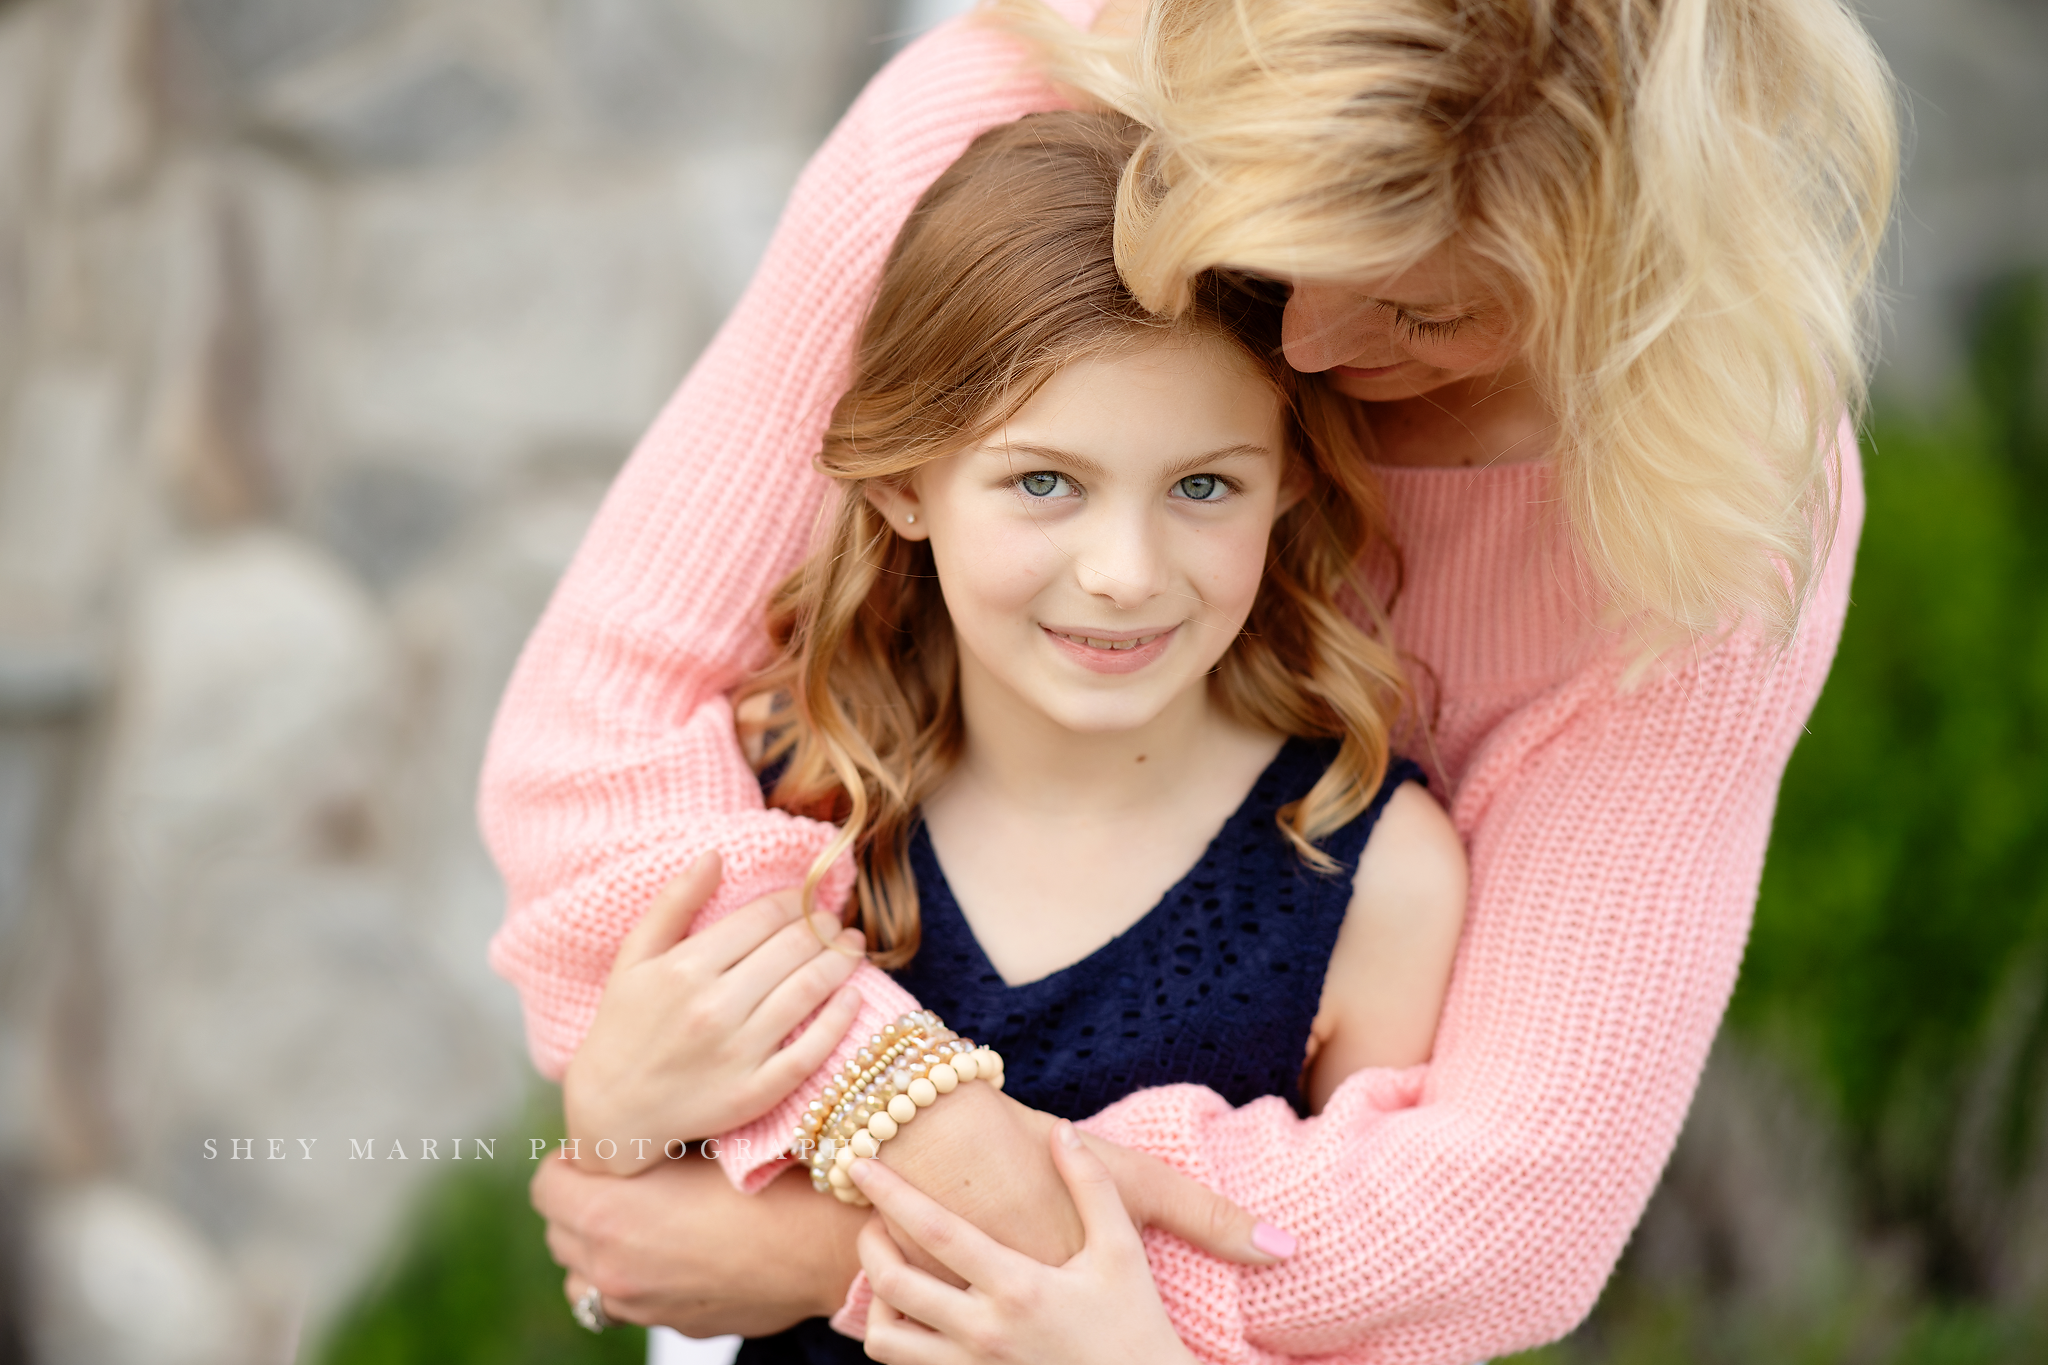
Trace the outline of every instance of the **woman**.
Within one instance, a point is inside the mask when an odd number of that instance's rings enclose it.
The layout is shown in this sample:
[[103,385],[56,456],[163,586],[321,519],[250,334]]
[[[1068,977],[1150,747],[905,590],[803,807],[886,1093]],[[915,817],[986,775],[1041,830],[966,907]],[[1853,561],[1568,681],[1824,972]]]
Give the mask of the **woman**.
[[[1151,1151],[1302,1238],[1286,1264],[1250,1271],[1158,1241],[1151,1261],[1173,1326],[1201,1356],[1350,1352],[1464,1361],[1560,1335],[1591,1305],[1667,1155],[1739,963],[1779,774],[1822,682],[1841,622],[1861,505],[1860,474],[1836,416],[1861,396],[1863,289],[1889,206],[1895,149],[1886,77],[1866,35],[1834,0],[1433,4],[1423,0],[1163,0],[1150,13],[1135,73],[1071,47],[1061,73],[1159,131],[1122,209],[1118,260],[1146,304],[1171,310],[1181,281],[1217,263],[1291,280],[1287,355],[1365,404],[1407,569],[1396,638],[1435,680],[1432,774],[1473,857],[1468,930],[1429,1068],[1354,1076],[1315,1121],[1295,1126],[1182,1087],[1132,1096],[1088,1125],[1096,1136]],[[505,701],[486,777],[485,822],[514,899],[493,960],[524,989],[537,1061],[558,1073],[589,1022],[619,937],[663,883],[708,847],[726,858],[714,914],[794,883],[830,832],[758,810],[721,695],[756,661],[751,609],[802,553],[820,486],[808,466],[881,254],[917,195],[981,129],[1061,102],[998,34],[954,25],[915,45],[874,82],[807,172],[752,290],[636,454],[529,648]],[[851,1259],[815,1228],[795,1239],[816,1262],[815,1292],[749,1300],[745,1267],[787,1227],[830,1216],[777,1199],[731,1208],[679,1171],[623,1194],[556,1173],[538,1190],[560,1253],[629,1316],[676,1297],[718,1300],[749,1325],[827,1306]],[[631,1252],[685,1221],[727,1228],[723,1256],[688,1270]],[[794,1110],[755,1124],[743,1175],[765,1184]],[[863,971],[862,1036],[912,1002]],[[1330,1172],[1318,1198],[1291,1199],[1271,1168],[1299,1162]],[[1013,1246],[1047,1238],[1027,1201],[1003,1228]],[[954,1105],[975,1142],[1000,1120]],[[937,1122],[912,1131],[938,1161],[946,1136]]]

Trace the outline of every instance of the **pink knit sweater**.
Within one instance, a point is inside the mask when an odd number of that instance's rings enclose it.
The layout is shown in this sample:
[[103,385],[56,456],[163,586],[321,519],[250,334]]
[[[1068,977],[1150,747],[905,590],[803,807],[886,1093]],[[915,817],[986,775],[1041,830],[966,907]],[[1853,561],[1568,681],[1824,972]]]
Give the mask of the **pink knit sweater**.
[[[1780,653],[1743,634],[1695,652],[1645,685],[1620,686],[1623,644],[1605,635],[1565,544],[1548,467],[1382,471],[1409,574],[1393,619],[1403,648],[1429,665],[1439,693],[1431,774],[1472,854],[1469,919],[1430,1065],[1357,1074],[1307,1122],[1273,1098],[1234,1111],[1199,1086],[1139,1092],[1087,1122],[1092,1132],[1160,1156],[1302,1239],[1291,1262],[1259,1271],[1226,1265],[1157,1233],[1148,1238],[1160,1291],[1185,1341],[1208,1361],[1257,1361],[1284,1355],[1456,1365],[1557,1337],[1577,1322],[1596,1297],[1670,1151],[1739,965],[1783,765],[1819,692],[1839,634],[1862,511],[1861,475],[1844,429],[1841,531],[1798,640]],[[882,259],[915,198],[980,130],[1058,102],[993,35],[955,22],[918,41],[877,76],[806,171],[750,290],[636,450],[522,657],[500,711],[483,776],[482,821],[511,897],[491,962],[521,990],[536,1065],[558,1077],[590,1023],[615,947],[660,886],[709,846],[722,850],[727,877],[700,924],[802,876],[828,829],[763,807],[722,694],[764,656],[759,605],[804,551],[826,484],[810,467]],[[730,1174],[758,1189],[812,1084],[726,1144]],[[863,966],[861,1036],[914,1004],[888,977]],[[1065,4],[1084,23],[1090,0]]]

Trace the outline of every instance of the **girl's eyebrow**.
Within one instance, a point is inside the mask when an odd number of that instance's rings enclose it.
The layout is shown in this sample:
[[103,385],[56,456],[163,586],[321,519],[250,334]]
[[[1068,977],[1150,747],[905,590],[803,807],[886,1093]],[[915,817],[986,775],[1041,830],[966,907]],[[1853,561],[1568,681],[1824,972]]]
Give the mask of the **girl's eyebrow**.
[[[1106,468],[1098,461],[1068,450],[1034,443],[1012,443],[985,447],[992,453],[1002,453],[1014,458],[1020,456],[1059,465],[1085,475],[1100,476]],[[1246,458],[1259,459],[1270,458],[1274,452],[1268,447],[1251,443],[1235,443],[1196,454],[1175,463],[1167,472],[1168,478],[1176,478],[1221,461]]]

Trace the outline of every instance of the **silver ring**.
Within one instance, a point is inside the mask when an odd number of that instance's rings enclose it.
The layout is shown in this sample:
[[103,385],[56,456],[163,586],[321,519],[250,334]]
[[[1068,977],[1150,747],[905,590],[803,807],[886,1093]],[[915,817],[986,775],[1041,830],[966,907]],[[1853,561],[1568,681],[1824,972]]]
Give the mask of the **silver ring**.
[[601,1333],[614,1324],[604,1308],[601,1291],[594,1286],[589,1288],[571,1304],[571,1312],[578,1324],[588,1331],[594,1333]]

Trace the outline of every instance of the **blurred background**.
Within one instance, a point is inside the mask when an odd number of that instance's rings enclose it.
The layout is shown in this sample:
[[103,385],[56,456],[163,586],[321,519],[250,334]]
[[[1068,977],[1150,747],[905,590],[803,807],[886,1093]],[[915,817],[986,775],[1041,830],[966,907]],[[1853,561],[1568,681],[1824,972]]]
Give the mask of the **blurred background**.
[[[515,998],[482,962],[501,896],[472,824],[473,781],[498,688],[611,475],[744,285],[797,170],[863,81],[908,36],[963,5],[919,0],[0,0],[0,1365],[231,1365],[638,1360],[641,1333],[586,1337],[571,1324],[524,1196],[530,1139],[553,1132],[555,1098],[525,1066]],[[1675,1160],[1599,1311],[1543,1362],[2024,1362],[2048,1360],[2048,278],[2048,5],[2041,0],[1875,0],[1867,17],[1908,92],[1913,131],[1905,204],[1887,263],[1894,318],[1866,451],[1872,500],[1843,654],[1788,777],[1745,975]]]

